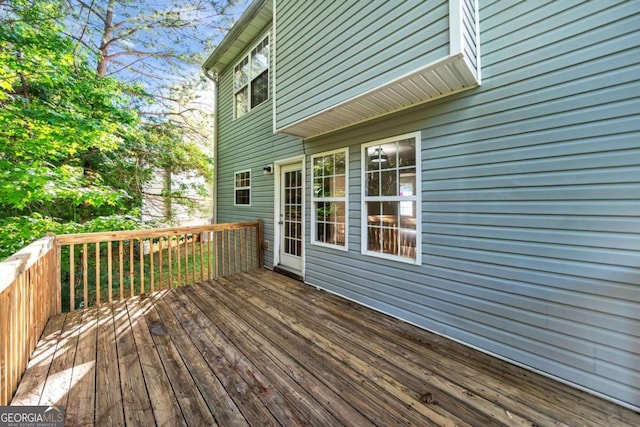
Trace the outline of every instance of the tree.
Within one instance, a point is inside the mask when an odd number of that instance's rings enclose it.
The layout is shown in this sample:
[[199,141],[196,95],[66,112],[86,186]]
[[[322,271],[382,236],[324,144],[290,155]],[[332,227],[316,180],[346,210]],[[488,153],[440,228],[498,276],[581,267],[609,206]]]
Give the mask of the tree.
[[[140,121],[136,113],[126,108],[128,86],[112,78],[98,78],[86,59],[78,55],[71,40],[64,36],[60,11],[62,2],[14,0],[2,5],[0,31],[0,242],[0,258],[7,256],[46,231],[81,229],[80,223],[84,223],[84,230],[99,227],[129,228],[138,222],[124,216],[135,214],[137,203],[126,185],[112,185],[111,174],[114,169],[120,170],[121,165],[109,164],[109,158],[122,158],[123,148],[140,139]],[[91,173],[86,173],[88,160],[103,163],[93,168]]]
[[[178,183],[169,181],[163,192],[169,217],[173,198],[184,204],[190,205],[190,194],[202,193],[206,182],[212,179],[211,155],[212,147],[211,106],[197,102],[198,96],[209,87],[199,70],[206,54],[212,49],[214,40],[231,26],[228,10],[236,3],[232,0],[209,1],[162,0],[149,7],[149,3],[126,0],[110,0],[103,2],[83,0],[67,0],[70,8],[71,36],[76,42],[76,49],[86,51],[95,62],[98,76],[114,76],[122,81],[138,84],[145,92],[130,94],[132,104],[137,106],[139,114],[153,138],[160,141],[171,135],[174,147],[185,157],[183,161],[167,161],[163,150],[152,154],[152,158],[163,158],[162,164],[157,164],[157,173],[164,173],[166,177],[179,176]],[[200,180],[183,175],[188,171],[190,176],[197,170]],[[210,159],[208,167],[199,160],[204,158]],[[189,164],[197,164],[196,168],[184,167]],[[161,144],[155,147],[164,150]]]
[[[209,116],[195,102],[199,81],[187,79],[181,87],[172,78],[155,86],[137,79],[123,78],[123,73],[111,72],[110,65],[125,59],[126,55],[117,55],[116,46],[134,42],[128,37],[139,33],[121,23],[146,22],[140,28],[153,29],[156,25],[129,11],[116,11],[115,5],[140,8],[136,2],[111,0],[106,4],[114,6],[112,17],[113,28],[100,36],[101,45],[108,43],[109,49],[103,51],[108,58],[106,73],[100,71],[102,54],[97,55],[86,48],[92,39],[83,36],[92,32],[88,14],[69,15],[68,0],[0,0],[0,243],[0,260],[46,232],[76,232],[124,229],[145,226],[140,220],[140,210],[147,186],[157,170],[202,177],[211,175],[211,158],[201,152],[211,133],[201,131],[210,125]],[[194,190],[204,191],[200,181],[186,180],[183,186],[172,184],[165,191],[168,200],[178,199],[188,205]],[[176,32],[183,26],[172,11],[164,14],[165,24],[175,25]],[[84,25],[77,27],[73,17],[86,19]],[[175,100],[172,108],[158,100]]]

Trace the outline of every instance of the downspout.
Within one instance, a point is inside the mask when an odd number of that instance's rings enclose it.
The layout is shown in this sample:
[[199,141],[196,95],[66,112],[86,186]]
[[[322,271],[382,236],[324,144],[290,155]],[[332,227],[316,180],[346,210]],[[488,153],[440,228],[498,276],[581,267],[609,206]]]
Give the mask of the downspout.
[[214,224],[218,223],[218,73],[211,74],[209,69],[203,68],[203,72],[206,78],[207,78],[214,83],[214,127],[213,146],[214,168],[213,193],[213,214],[212,223]]

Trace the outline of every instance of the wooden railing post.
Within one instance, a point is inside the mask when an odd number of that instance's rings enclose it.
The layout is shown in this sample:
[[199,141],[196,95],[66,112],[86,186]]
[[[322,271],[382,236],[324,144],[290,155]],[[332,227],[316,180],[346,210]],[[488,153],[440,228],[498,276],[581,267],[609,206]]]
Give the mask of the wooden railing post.
[[264,225],[262,219],[258,219],[257,234],[257,239],[258,261],[258,268],[264,268],[264,249],[265,251],[264,242]]
[[56,235],[53,233],[47,233],[46,236],[51,238],[52,244],[53,258],[55,263],[54,267],[49,270],[49,279],[54,286],[53,289],[52,301],[50,309],[49,316],[53,316],[62,312],[62,294],[61,271],[61,252],[60,248],[56,243]]

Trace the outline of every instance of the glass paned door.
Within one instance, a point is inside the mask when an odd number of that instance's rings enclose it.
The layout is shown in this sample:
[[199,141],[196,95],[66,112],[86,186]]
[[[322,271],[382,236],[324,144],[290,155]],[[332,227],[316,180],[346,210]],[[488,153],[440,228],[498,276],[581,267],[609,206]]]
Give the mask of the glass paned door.
[[280,179],[281,183],[280,196],[281,203],[280,210],[280,264],[298,270],[302,270],[303,240],[303,219],[304,215],[303,196],[303,181],[302,168],[300,164],[282,166]]

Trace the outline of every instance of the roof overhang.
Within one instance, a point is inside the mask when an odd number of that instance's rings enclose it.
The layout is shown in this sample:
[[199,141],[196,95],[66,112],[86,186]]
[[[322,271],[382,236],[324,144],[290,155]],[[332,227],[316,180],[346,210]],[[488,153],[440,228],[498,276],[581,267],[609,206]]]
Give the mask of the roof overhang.
[[303,138],[309,138],[321,135],[378,117],[405,109],[475,87],[479,86],[479,77],[466,59],[462,52],[435,62],[374,89],[291,124],[275,131]]
[[221,42],[203,64],[203,69],[207,72],[212,72],[215,74],[219,74],[231,64],[264,30],[267,25],[273,20],[273,0],[254,0],[247,8],[240,18],[234,25]]

